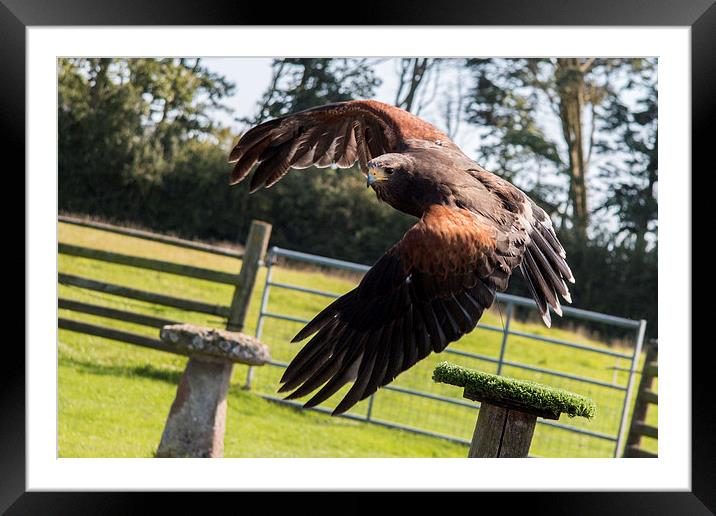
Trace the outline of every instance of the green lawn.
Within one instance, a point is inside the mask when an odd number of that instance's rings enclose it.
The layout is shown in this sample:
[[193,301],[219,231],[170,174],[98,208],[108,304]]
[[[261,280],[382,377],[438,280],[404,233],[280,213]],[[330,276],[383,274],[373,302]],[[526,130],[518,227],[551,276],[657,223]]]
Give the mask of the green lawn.
[[[186,358],[68,331],[59,330],[59,452],[61,457],[144,457],[153,455]],[[282,369],[269,366],[255,369],[253,392],[242,390],[247,368],[235,367],[230,394],[225,451],[226,457],[452,457],[465,457],[466,447],[449,441],[289,407],[262,399],[256,392],[274,394]],[[59,271],[123,285],[228,306],[233,289],[229,286],[168,274],[59,255]],[[475,409],[382,390],[375,396],[372,417],[469,439],[477,416]],[[232,272],[240,270],[240,260],[62,223],[58,225],[60,242],[161,259]],[[612,368],[629,366],[626,360],[510,336],[505,359],[625,385],[627,375]],[[597,415],[591,422],[564,417],[559,422],[603,433],[615,434],[621,408],[620,391],[505,366],[502,374],[541,382],[592,397],[598,405]],[[610,456],[615,443],[538,424],[531,452],[539,456]],[[58,286],[60,297],[125,309],[174,320],[221,327],[225,320],[62,285]],[[444,360],[495,373],[494,363],[445,353],[431,356],[397,378],[393,385],[461,399],[461,389],[431,382],[433,365]],[[274,280],[339,293],[355,286],[355,277],[330,275],[316,271],[278,266],[273,269]],[[324,297],[273,288],[269,311],[309,318],[329,301]],[[262,338],[271,347],[272,358],[287,362],[300,346],[287,343],[302,325],[266,318]],[[497,357],[502,335],[480,328],[449,348]],[[601,347],[606,345],[571,330],[558,320],[550,330],[540,324],[512,322],[511,328]],[[109,326],[155,337],[158,330],[60,309],[60,316]],[[254,333],[266,270],[261,270],[244,331]],[[484,315],[482,322],[499,327],[503,324],[498,309]],[[352,412],[365,415],[368,401],[358,404]],[[656,424],[656,408],[649,410],[649,423]],[[334,406],[340,398],[340,392],[325,405]],[[656,450],[656,441],[645,443],[647,449]]]

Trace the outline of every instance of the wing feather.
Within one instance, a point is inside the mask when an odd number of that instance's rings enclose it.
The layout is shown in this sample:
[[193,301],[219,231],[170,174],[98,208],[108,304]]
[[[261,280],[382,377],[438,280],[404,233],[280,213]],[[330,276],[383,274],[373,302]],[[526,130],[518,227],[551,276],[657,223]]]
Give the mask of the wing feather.
[[449,141],[448,137],[428,123],[402,109],[372,100],[359,100],[332,104],[306,110],[269,121],[252,128],[241,137],[231,152],[229,162],[237,162],[231,174],[230,183],[235,185],[245,179],[254,166],[258,165],[251,181],[251,191],[264,187],[270,187],[282,178],[290,168],[325,167],[335,165],[341,168],[347,168],[359,163],[362,173],[367,173],[366,164],[370,159],[389,152],[399,152],[404,149],[408,140],[439,140]]

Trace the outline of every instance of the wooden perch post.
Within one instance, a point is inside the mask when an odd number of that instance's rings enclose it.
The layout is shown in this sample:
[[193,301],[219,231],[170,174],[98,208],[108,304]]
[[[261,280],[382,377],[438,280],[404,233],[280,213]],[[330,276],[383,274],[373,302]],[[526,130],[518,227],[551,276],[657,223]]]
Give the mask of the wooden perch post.
[[436,366],[433,376],[434,381],[464,387],[463,398],[481,402],[480,409],[468,455],[468,458],[527,457],[538,417],[557,420],[562,413],[590,418],[596,414],[596,406],[591,399],[559,389],[521,380],[512,379],[468,369],[443,362]]
[[186,324],[164,326],[159,334],[162,341],[190,356],[178,388],[156,453],[156,457],[222,457],[226,418],[226,401],[233,364],[264,365],[270,358],[268,348],[253,337],[240,333],[244,325],[250,299],[260,265],[265,255],[272,227],[264,222],[252,221],[244,252],[241,269],[233,296],[226,331]]
[[[536,423],[537,415],[528,409],[518,409],[497,405],[476,397],[465,390],[462,397],[481,402],[479,413],[468,455],[469,458],[510,457],[527,457],[529,452]],[[544,417],[551,419],[559,419],[559,414],[555,417],[550,414]]]

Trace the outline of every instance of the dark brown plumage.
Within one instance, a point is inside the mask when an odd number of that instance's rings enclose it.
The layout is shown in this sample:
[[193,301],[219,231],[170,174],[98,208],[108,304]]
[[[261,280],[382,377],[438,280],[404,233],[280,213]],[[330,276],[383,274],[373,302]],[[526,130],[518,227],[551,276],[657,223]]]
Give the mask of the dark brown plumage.
[[244,180],[257,163],[250,184],[250,191],[273,185],[292,168],[325,167],[333,164],[344,169],[358,163],[378,198],[398,210],[420,218],[416,224],[375,263],[355,289],[332,302],[294,337],[294,342],[313,336],[291,362],[282,378],[280,392],[294,391],[287,398],[299,398],[321,388],[304,406],[319,405],[349,381],[354,383],[333,414],[344,412],[432,352],[438,352],[474,329],[484,310],[492,305],[496,291],[505,291],[513,268],[520,267],[546,325],[551,325],[550,307],[561,316],[559,296],[571,303],[566,281],[575,282],[548,215],[515,186],[487,171],[465,155],[448,137],[430,124],[403,110],[375,101],[350,101],[307,110],[261,124],[247,132],[233,149],[230,160],[236,163],[231,176],[232,185]]

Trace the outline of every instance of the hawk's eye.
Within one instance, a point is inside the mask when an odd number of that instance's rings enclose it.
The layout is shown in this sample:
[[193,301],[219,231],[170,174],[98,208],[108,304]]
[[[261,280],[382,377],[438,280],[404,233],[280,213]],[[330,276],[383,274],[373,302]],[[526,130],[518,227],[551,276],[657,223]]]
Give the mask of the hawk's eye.
[[391,175],[394,171],[394,169],[392,168],[386,167],[384,170],[384,171],[387,175]]

